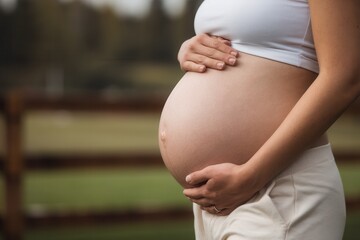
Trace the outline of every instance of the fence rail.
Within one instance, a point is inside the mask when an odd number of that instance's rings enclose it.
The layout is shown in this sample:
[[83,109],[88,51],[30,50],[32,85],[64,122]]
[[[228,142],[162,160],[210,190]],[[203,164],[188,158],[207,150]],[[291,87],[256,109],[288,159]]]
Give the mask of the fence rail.
[[[146,153],[142,154],[136,153],[123,154],[119,153],[120,154],[82,154],[68,155],[70,154],[62,155],[58,154],[56,155],[31,155],[24,157],[24,168],[27,170],[50,170],[73,169],[86,169],[101,168],[124,167],[138,167],[155,166],[159,166],[164,165],[159,154]],[[5,159],[0,157],[0,172],[4,167]]]
[[[105,223],[110,221],[125,222],[153,220],[165,220],[171,218],[190,218],[193,214],[188,210],[180,208],[158,209],[136,209],[102,212],[47,212],[40,214],[33,212],[24,212],[23,205],[23,178],[25,171],[37,169],[46,170],[96,168],[157,165],[163,164],[159,154],[143,154],[89,155],[85,154],[67,155],[25,155],[23,151],[22,140],[23,115],[30,111],[55,111],[59,110],[74,111],[107,112],[155,112],[159,113],[165,101],[164,95],[159,94],[143,95],[122,95],[112,98],[100,97],[96,95],[92,96],[82,96],[52,97],[15,91],[0,97],[0,113],[4,114],[5,124],[6,152],[4,157],[0,157],[0,170],[5,178],[5,210],[4,215],[0,220],[0,224],[6,240],[22,240],[25,226],[36,227],[36,226],[78,224]],[[353,152],[335,152],[337,161],[344,162],[360,161],[360,152]],[[360,208],[360,199],[351,199],[347,198],[348,207]],[[360,114],[360,103],[356,102],[348,111],[349,114]]]
[[[50,170],[73,169],[85,169],[123,167],[135,167],[158,166],[163,166],[163,163],[159,154],[149,153],[129,153],[107,154],[101,153],[103,154],[79,154],[71,155],[67,154],[63,155],[59,154],[53,155],[32,155],[24,156],[24,168],[27,170]],[[348,163],[360,162],[360,151],[354,151],[352,152],[335,152],[334,154],[337,162]],[[5,159],[0,156],[0,172],[4,171]]]

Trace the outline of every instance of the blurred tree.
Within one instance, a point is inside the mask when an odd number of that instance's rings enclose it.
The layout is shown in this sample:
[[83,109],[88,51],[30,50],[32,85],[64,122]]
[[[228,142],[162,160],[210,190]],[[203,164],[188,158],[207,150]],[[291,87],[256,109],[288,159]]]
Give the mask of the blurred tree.
[[68,37],[67,31],[66,27],[64,23],[64,12],[58,0],[33,0],[32,2],[34,10],[34,16],[32,16],[35,22],[36,29],[37,29],[35,50],[33,58],[39,61],[45,62],[53,64],[61,64],[66,59],[67,47],[66,45]]
[[12,25],[12,21],[13,17],[11,13],[5,12],[1,7],[0,10],[0,59],[0,65],[4,65],[5,64],[10,60],[11,56],[11,38],[10,40]]
[[183,38],[187,39],[193,36],[194,36],[195,32],[194,31],[194,20],[197,10],[199,6],[203,0],[187,0],[186,3],[187,3],[186,6],[185,10],[182,16],[182,26],[178,28],[184,33]]
[[121,51],[125,44],[125,40],[126,36],[121,29],[122,25],[122,21],[119,20],[119,15],[118,17],[114,11],[111,8],[107,7],[102,9],[100,13],[99,35],[100,45],[100,53],[102,58],[109,60],[115,60],[117,55]]
[[19,0],[16,9],[12,12],[5,12],[0,9],[0,88],[17,85],[17,83],[33,87],[35,86],[43,88],[47,84],[54,86],[76,87],[87,86],[94,89],[99,88],[105,88],[109,85],[133,87],[133,79],[125,64],[135,64],[140,61],[158,61],[175,63],[177,51],[182,42],[193,35],[193,20],[197,6],[202,0],[188,0],[184,14],[174,18],[165,13],[161,0],[154,0],[148,15],[143,18],[128,17],[120,15],[110,8],[94,8],[80,0],[67,1],[51,0]]
[[[69,58],[64,60],[72,65],[76,64],[82,60],[81,58],[84,52],[87,52],[87,42],[83,40],[86,38],[87,26],[86,11],[91,11],[80,1],[76,0],[63,5],[62,7],[64,16],[63,18],[64,30],[65,38],[63,43],[65,47],[65,53]],[[96,25],[91,22],[88,23],[92,24],[93,30],[92,32],[97,33],[96,30],[97,30]],[[94,10],[95,14],[90,14],[89,20],[98,15]]]
[[174,49],[175,55],[172,57],[176,58],[177,51],[180,47],[180,46],[185,40],[190,38],[195,35],[194,28],[194,18],[198,7],[202,1],[203,0],[186,0],[186,4],[185,9],[182,15],[172,21],[171,26],[171,32],[173,41],[172,42],[172,47],[170,48]]
[[33,7],[33,1],[29,0],[19,0],[17,6],[16,10],[12,14],[12,19],[10,26],[11,30],[8,31],[9,35],[11,56],[7,63],[20,64],[25,64],[30,62],[32,58],[33,54],[36,50],[36,35],[38,30],[35,23],[35,10]]
[[151,8],[144,22],[141,23],[140,34],[141,45],[139,47],[141,53],[141,57],[148,60],[152,60],[165,61],[171,59],[173,56],[171,46],[171,38],[170,31],[171,27],[170,23],[171,23],[169,16],[165,14],[164,9],[162,4],[162,0],[153,0],[152,3]]
[[120,24],[121,46],[121,50],[119,53],[118,58],[125,61],[133,61],[140,60],[141,58],[141,49],[139,49],[139,48],[144,40],[142,35],[141,35],[139,30],[140,28],[140,20],[134,18],[124,17],[119,19]]

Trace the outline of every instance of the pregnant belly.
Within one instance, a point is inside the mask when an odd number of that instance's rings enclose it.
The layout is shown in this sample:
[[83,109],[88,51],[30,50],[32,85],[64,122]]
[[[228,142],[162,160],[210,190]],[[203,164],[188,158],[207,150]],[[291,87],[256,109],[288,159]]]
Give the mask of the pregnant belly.
[[[314,77],[312,73],[289,66],[263,59],[242,54],[239,66],[222,71],[210,70],[205,73],[186,73],[173,90],[168,98],[161,115],[159,130],[159,144],[164,163],[179,183],[185,187],[185,178],[187,174],[213,164],[227,162],[241,164],[247,161],[273,133],[309,85]],[[261,71],[257,69],[268,69]]]

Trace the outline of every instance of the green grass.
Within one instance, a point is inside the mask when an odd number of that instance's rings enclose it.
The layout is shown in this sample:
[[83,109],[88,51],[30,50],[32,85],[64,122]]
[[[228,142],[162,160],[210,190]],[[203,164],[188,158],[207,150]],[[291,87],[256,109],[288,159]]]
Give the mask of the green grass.
[[[140,151],[149,151],[158,152],[157,137],[157,133],[159,118],[159,114],[103,114],[90,113],[76,114],[65,111],[61,112],[33,112],[27,115],[24,122],[24,147],[26,152],[33,153],[41,152],[43,153],[72,152],[107,152]],[[344,116],[337,121],[329,131],[329,137],[335,150],[340,149],[360,149],[360,117]],[[0,114],[0,153],[4,151],[5,142],[3,136],[4,131],[3,120]]]
[[355,164],[339,164],[339,168],[344,187],[345,194],[349,196],[360,196],[360,162],[359,162]]
[[[145,240],[194,240],[193,221],[175,221],[171,223],[147,223],[119,225],[112,225],[89,228],[85,227],[69,228],[53,228],[33,230],[27,231],[26,240],[106,240],[136,240],[140,239]],[[343,240],[358,240],[360,233],[360,211],[352,213],[348,218]]]
[[345,115],[338,119],[335,123],[330,129],[328,134],[334,150],[360,150],[360,116],[353,116]]
[[26,118],[24,139],[25,151],[30,153],[39,152],[55,153],[60,152],[107,152],[142,151],[153,152],[158,151],[157,136],[157,131],[159,119],[159,114],[83,114],[73,114],[66,112],[50,112],[46,113],[33,113]]
[[[168,207],[177,206],[190,207],[189,203],[186,198],[182,195],[182,189],[168,173],[164,168],[150,168],[148,169],[101,170],[97,171],[70,171],[48,172],[31,172],[26,174],[24,190],[25,202],[25,206],[28,211],[72,209],[76,210],[97,209],[129,208],[140,207]],[[340,167],[346,195],[349,196],[360,196],[360,165],[350,166]],[[3,198],[0,198],[0,208],[3,212]],[[3,181],[1,181],[0,190],[3,190]]]
[[147,223],[119,225],[115,225],[101,226],[89,229],[85,227],[75,228],[64,228],[60,230],[56,228],[43,230],[32,230],[27,232],[26,240],[103,240],[175,240],[190,240],[194,239],[193,222],[191,221],[176,221],[169,223]]
[[[47,172],[39,171],[27,172],[24,180],[25,208],[29,211],[34,211],[72,209],[80,210],[93,209],[97,210],[118,208],[174,206],[190,207],[189,203],[181,193],[181,189],[166,170],[161,168],[123,169],[80,171],[53,171]],[[24,147],[26,153],[44,153],[103,152],[112,153],[128,151],[158,152],[157,133],[159,114],[133,114],[129,115],[117,114],[71,114],[67,112],[49,112],[45,113],[35,112],[26,116],[24,127]],[[27,232],[26,239],[60,239],[65,240],[98,239],[106,240],[111,239],[193,239],[193,230],[191,221],[160,224],[146,224],[101,226],[94,228],[62,228],[31,230]],[[329,136],[335,150],[340,149],[360,149],[360,122],[359,118],[344,116],[330,129]],[[339,166],[344,185],[346,195],[360,196],[360,163],[354,164],[340,164]],[[344,240],[356,240],[360,234],[360,211],[349,213]],[[4,151],[3,125],[0,117],[0,153]],[[0,178],[0,196],[3,196],[3,180]],[[3,211],[3,198],[0,198],[0,211]]]
[[32,172],[27,174],[25,187],[26,205],[28,209],[36,209],[42,206],[51,210],[72,209],[86,210],[90,208],[95,209],[132,208],[138,207],[153,208],[177,206],[190,207],[188,200],[183,195],[180,187],[164,168],[149,168],[147,169],[102,170],[96,171],[80,171],[50,172]]

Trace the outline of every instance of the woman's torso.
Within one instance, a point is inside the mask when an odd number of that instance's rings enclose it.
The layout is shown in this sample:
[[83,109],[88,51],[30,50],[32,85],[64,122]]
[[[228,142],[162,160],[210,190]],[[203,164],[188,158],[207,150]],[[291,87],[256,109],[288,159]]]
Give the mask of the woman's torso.
[[[186,186],[185,176],[190,173],[216,163],[229,162],[241,164],[247,161],[273,133],[315,78],[317,74],[308,70],[261,57],[244,53],[240,53],[237,65],[233,67],[228,67],[225,71],[209,70],[205,73],[186,73],[171,93],[165,105],[160,119],[159,136],[159,145],[165,164],[181,185]],[[313,144],[317,145],[326,141],[322,138]],[[217,0],[205,0],[211,2]]]
[[195,19],[194,24],[196,33],[207,33],[223,37],[227,39],[231,40],[233,47],[240,51],[266,58],[286,63],[310,70],[310,71],[319,72],[313,38],[308,0],[228,0],[224,1],[218,0],[205,0],[198,10]]

